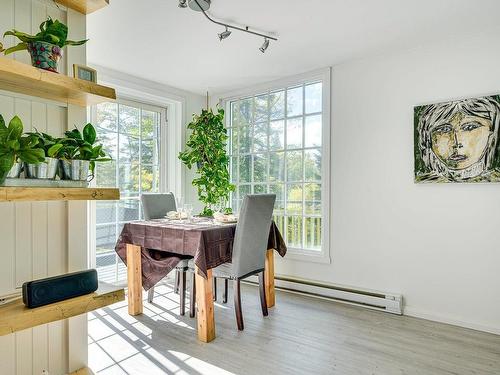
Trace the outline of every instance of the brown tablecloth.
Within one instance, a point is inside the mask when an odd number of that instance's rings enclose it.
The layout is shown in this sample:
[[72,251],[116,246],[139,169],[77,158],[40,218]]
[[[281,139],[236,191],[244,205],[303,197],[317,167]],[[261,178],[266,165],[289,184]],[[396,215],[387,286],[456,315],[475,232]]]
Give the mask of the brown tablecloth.
[[[151,220],[126,223],[114,249],[123,262],[127,265],[126,244],[141,246],[142,281],[144,289],[148,290],[169,273],[182,259],[193,258],[196,265],[206,278],[208,268],[213,268],[224,263],[231,261],[233,241],[236,228],[236,224],[232,225],[225,224],[221,225],[189,223],[175,223],[162,220]],[[268,242],[268,249],[274,249],[283,257],[286,253],[287,249],[283,239],[276,225],[272,221]]]

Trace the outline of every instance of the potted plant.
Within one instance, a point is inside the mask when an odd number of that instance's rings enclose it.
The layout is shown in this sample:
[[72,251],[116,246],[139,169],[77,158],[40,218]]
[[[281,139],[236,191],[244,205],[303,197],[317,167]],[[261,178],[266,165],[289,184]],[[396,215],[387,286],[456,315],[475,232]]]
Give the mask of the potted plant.
[[[228,201],[230,192],[235,190],[235,186],[230,183],[230,178],[228,169],[229,159],[226,152],[226,146],[228,137],[226,129],[223,122],[224,118],[224,109],[218,108],[216,114],[210,109],[203,109],[200,115],[193,115],[193,120],[187,127],[191,132],[190,136],[186,144],[186,150],[179,154],[179,158],[190,170],[194,164],[197,168],[196,174],[199,176],[192,180],[192,185],[197,187],[199,200],[205,204],[203,211],[199,214],[202,216],[212,216],[215,209],[225,207]],[[225,211],[229,213],[230,209],[226,208]]]
[[35,147],[43,149],[45,158],[43,162],[34,164],[32,163],[25,163],[26,178],[39,179],[55,179],[59,160],[53,156],[60,148],[60,139],[54,137],[48,134],[37,131],[33,132],[25,133],[37,141]]
[[7,176],[18,177],[20,172],[20,161],[32,164],[44,161],[44,153],[43,149],[36,147],[37,142],[35,138],[31,136],[23,136],[23,123],[17,115],[10,121],[8,127],[0,114],[0,184],[3,184]]
[[4,33],[4,37],[9,35],[17,37],[21,42],[15,46],[4,50],[5,55],[18,51],[26,50],[30,53],[32,66],[58,73],[58,62],[62,56],[62,48],[68,45],[82,45],[89,40],[73,41],[67,39],[68,31],[68,27],[64,24],[57,20],[53,21],[49,16],[40,26],[40,31],[35,35],[31,35],[14,29]]
[[96,131],[93,125],[89,123],[85,125],[82,132],[76,128],[70,131],[65,131],[65,137],[49,148],[51,155],[60,159],[62,172],[62,179],[68,180],[89,181],[94,178],[95,162],[103,162],[113,160],[107,156],[101,144],[96,144],[97,140]]

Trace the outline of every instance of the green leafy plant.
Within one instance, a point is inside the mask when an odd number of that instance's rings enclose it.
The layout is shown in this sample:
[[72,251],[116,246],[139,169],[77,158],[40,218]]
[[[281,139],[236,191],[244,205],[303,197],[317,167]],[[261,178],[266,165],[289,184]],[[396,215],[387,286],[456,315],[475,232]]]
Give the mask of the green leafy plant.
[[9,36],[16,36],[21,42],[15,46],[12,47],[5,50],[0,49],[0,51],[4,51],[5,55],[7,55],[14,52],[28,49],[28,43],[33,42],[47,42],[58,46],[62,48],[68,45],[82,45],[89,40],[73,41],[67,39],[68,33],[68,26],[57,20],[53,21],[49,16],[46,21],[42,22],[40,26],[40,31],[35,35],[31,35],[14,29],[4,33],[4,37]]
[[48,151],[52,157],[69,160],[85,160],[90,161],[90,171],[93,173],[95,169],[95,162],[111,161],[112,160],[103,149],[103,144],[96,144],[97,140],[96,130],[92,124],[88,122],[81,133],[75,126],[75,129],[65,132],[65,137],[57,140],[55,144],[49,147]]
[[43,149],[46,157],[57,157],[55,156],[62,146],[62,141],[60,138],[56,138],[48,134],[39,131],[35,129],[35,132],[29,132],[25,134],[30,136],[37,141],[35,147]]
[[[194,164],[197,168],[197,177],[193,179],[192,184],[197,187],[199,200],[206,205],[200,215],[205,216],[212,216],[213,210],[217,207],[225,207],[228,201],[230,192],[235,190],[235,186],[230,183],[230,178],[228,168],[229,160],[226,151],[226,147],[228,136],[223,122],[224,118],[224,109],[218,108],[216,114],[210,109],[203,109],[200,115],[193,115],[193,119],[187,128],[192,132],[186,144],[186,150],[179,154],[179,158],[190,170]],[[228,208],[223,210],[229,212]]]
[[23,136],[23,126],[22,122],[18,116],[14,116],[7,127],[3,118],[0,114],[0,183],[4,182],[6,177],[16,161],[20,160],[27,163],[36,164],[45,161],[45,154],[43,149],[36,147],[37,143],[36,138],[30,135]]

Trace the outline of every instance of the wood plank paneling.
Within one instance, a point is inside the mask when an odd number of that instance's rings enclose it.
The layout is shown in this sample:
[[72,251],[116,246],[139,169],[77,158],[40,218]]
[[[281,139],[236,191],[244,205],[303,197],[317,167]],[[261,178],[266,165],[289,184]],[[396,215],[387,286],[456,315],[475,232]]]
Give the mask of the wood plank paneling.
[[[0,207],[0,215],[3,219],[0,228],[0,247],[2,251],[2,261],[0,265],[0,294],[11,293],[26,280],[64,273],[68,270],[68,245],[67,202],[27,202],[19,203],[1,202]],[[1,374],[11,375],[32,374],[41,374],[43,370],[48,370],[51,375],[58,375],[68,373],[68,321],[58,321],[32,329],[0,337],[0,352]],[[68,111],[66,107],[34,98],[23,98],[3,92],[0,95],[0,112],[8,122],[15,114],[20,115],[27,131],[33,127],[59,135],[68,127]],[[0,0],[0,23],[3,31],[14,28],[24,31],[36,33],[41,22],[50,16],[67,24],[67,14],[63,8],[59,9],[49,0]],[[24,50],[6,57],[30,64],[29,54]],[[15,38],[9,36],[2,40],[6,48],[18,43]],[[67,73],[67,50],[60,63],[61,73]],[[82,341],[86,341],[86,337],[81,337]]]
[[[48,220],[47,203],[43,202],[36,202],[32,204],[32,251],[33,265],[32,274],[34,279],[42,278],[48,276],[48,239],[49,235],[48,230]],[[47,103],[32,102],[32,130],[36,129],[45,132],[47,131]],[[48,345],[43,345],[33,351],[33,374],[41,374],[43,370],[48,368]],[[33,328],[33,343],[47,341],[48,333],[48,325]]]
[[[14,0],[14,29],[33,33],[32,24],[32,20],[33,16],[32,11],[32,0]],[[30,64],[31,59],[29,54],[25,51],[18,51],[20,52],[15,52],[14,57],[15,60],[23,63]],[[14,42],[16,45],[19,41],[15,37]]]
[[[0,226],[0,247],[2,250],[2,261],[0,264],[0,294],[7,294],[13,291],[14,287],[15,273],[15,238],[12,234],[15,229],[15,225],[14,220],[3,220]],[[2,364],[2,371],[8,374],[16,374],[16,335],[0,336],[0,360]],[[0,0],[1,7],[0,16],[0,23],[6,30],[14,27],[14,0]],[[11,118],[14,111],[14,98],[0,95],[0,114],[7,118]],[[0,205],[0,217],[5,218],[14,218],[15,212],[15,204],[11,203],[4,203]],[[9,36],[3,39],[4,46],[9,47],[13,45],[14,41],[13,37]]]

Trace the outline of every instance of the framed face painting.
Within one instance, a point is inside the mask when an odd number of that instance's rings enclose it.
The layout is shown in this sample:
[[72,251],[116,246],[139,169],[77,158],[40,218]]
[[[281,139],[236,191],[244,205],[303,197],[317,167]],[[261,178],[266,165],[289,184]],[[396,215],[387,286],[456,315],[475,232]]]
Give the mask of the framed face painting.
[[500,95],[488,96],[414,107],[414,170],[416,183],[456,183],[479,182],[500,182],[500,143],[498,142],[500,117]]

